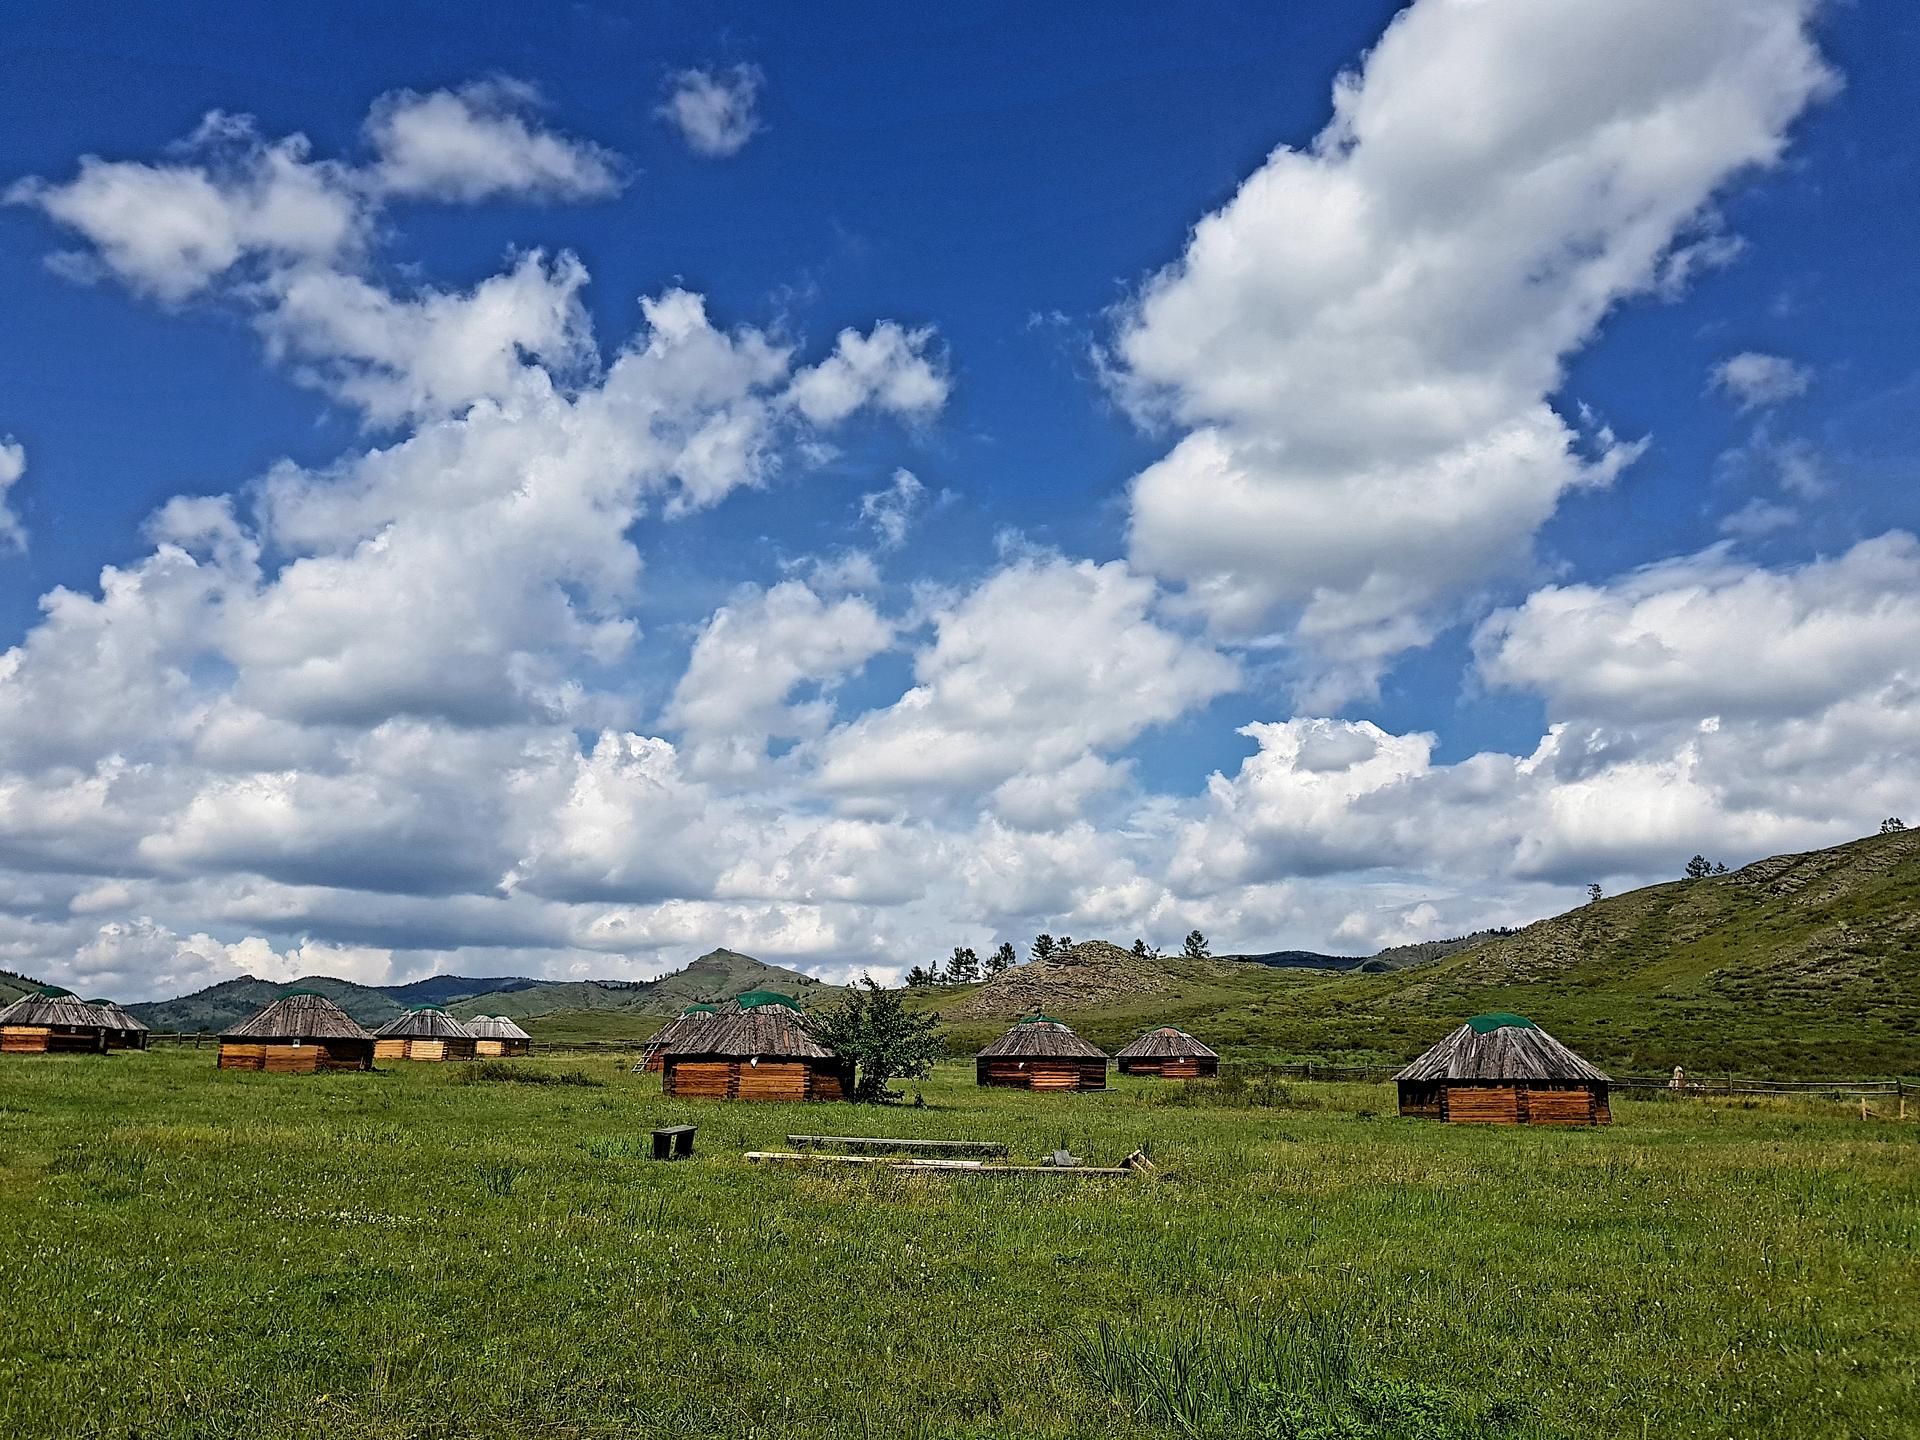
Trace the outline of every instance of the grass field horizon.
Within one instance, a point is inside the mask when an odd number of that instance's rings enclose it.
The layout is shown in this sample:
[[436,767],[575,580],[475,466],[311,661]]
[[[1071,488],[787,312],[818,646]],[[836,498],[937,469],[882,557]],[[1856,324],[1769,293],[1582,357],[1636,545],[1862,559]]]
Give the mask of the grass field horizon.
[[[975,1089],[968,1067],[947,1064],[920,1086],[924,1109],[673,1101],[605,1056],[535,1056],[514,1073],[592,1083],[499,1083],[500,1067],[393,1065],[371,1074],[280,1077],[214,1071],[209,1053],[169,1048],[136,1055],[16,1059],[0,1070],[0,1219],[10,1320],[0,1341],[0,1416],[9,1434],[115,1437],[357,1435],[1132,1437],[1906,1436],[1920,1428],[1920,1125],[1860,1119],[1857,1102],[1619,1099],[1614,1127],[1589,1131],[1465,1128],[1397,1118],[1386,1085],[1194,1085],[1118,1079],[1109,1093],[1050,1097]],[[1110,1182],[761,1170],[741,1158],[798,1130],[1002,1139],[1029,1160],[1062,1144],[1098,1163],[1149,1145],[1158,1175]],[[649,1128],[672,1120],[701,1126],[695,1160],[667,1166],[644,1159]]]

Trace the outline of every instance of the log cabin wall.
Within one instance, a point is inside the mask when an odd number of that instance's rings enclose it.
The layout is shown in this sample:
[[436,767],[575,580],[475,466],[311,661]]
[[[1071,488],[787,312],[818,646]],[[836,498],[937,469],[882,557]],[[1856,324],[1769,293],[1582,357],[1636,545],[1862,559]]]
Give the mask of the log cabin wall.
[[1104,1060],[1084,1060],[1068,1057],[1037,1057],[1024,1060],[1010,1057],[991,1057],[977,1060],[976,1077],[978,1085],[1022,1088],[1038,1091],[1097,1090],[1106,1088],[1106,1064]]
[[845,1100],[851,1090],[851,1067],[839,1061],[788,1060],[762,1059],[758,1065],[735,1060],[684,1060],[665,1057],[662,1066],[662,1093],[673,1097],[757,1101]]

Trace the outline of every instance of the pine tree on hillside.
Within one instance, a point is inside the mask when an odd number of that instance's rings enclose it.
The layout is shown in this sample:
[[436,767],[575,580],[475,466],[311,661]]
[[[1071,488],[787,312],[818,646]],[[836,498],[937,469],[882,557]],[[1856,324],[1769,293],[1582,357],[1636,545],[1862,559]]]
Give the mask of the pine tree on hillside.
[[985,963],[986,974],[990,977],[1001,974],[1014,967],[1018,962],[1016,951],[1010,942],[1002,942],[999,946],[987,959]]
[[980,961],[975,951],[968,947],[955,947],[947,967],[947,978],[950,983],[972,983],[980,979]]
[[1042,932],[1033,940],[1030,951],[1030,958],[1035,961],[1046,961],[1055,953],[1055,939],[1050,933]]
[[1189,932],[1184,942],[1183,953],[1187,959],[1206,959],[1211,955],[1207,939],[1198,929]]

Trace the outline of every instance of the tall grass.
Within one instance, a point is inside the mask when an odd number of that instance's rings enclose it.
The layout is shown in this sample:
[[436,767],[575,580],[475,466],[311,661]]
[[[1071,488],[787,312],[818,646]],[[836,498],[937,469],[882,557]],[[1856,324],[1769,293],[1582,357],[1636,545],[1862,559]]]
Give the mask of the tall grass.
[[[0,1435],[133,1439],[546,1435],[568,1439],[846,1437],[1380,1440],[1401,1437],[1904,1437],[1920,1409],[1920,1124],[1859,1120],[1857,1107],[1808,1101],[1619,1103],[1615,1127],[1592,1132],[1469,1129],[1396,1119],[1388,1086],[1289,1083],[1269,1103],[1243,1104],[1227,1088],[1121,1078],[1106,1094],[1046,1096],[974,1088],[969,1067],[946,1066],[925,1083],[925,1109],[723,1104],[662,1098],[656,1078],[587,1065],[601,1085],[465,1081],[479,1066],[400,1065],[372,1075],[274,1076],[215,1071],[208,1053],[0,1061]],[[788,1131],[872,1133],[1004,1141],[1028,1161],[1062,1146],[1100,1163],[1150,1144],[1155,1178],[1027,1180],[750,1167],[741,1152],[782,1147]],[[693,1161],[648,1160],[647,1131],[673,1121],[701,1127]],[[513,1074],[567,1074],[576,1058],[510,1061]]]

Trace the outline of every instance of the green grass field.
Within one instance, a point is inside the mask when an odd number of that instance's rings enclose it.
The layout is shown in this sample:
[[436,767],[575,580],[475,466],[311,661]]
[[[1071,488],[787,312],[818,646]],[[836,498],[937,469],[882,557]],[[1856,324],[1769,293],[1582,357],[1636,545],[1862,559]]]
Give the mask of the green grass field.
[[[472,1067],[393,1065],[378,1073],[290,1077],[215,1072],[207,1051],[159,1050],[110,1058],[9,1058],[0,1068],[0,1435],[83,1437],[1189,1436],[1316,1440],[1501,1436],[1883,1437],[1920,1435],[1920,1130],[1831,1102],[1621,1101],[1606,1131],[1481,1130],[1397,1119],[1388,1086],[1195,1087],[1131,1080],[1102,1095],[1041,1097],[977,1090],[959,1065],[924,1084],[925,1109],[672,1103],[603,1056],[516,1061],[521,1075],[579,1072],[598,1084],[465,1083]],[[1027,1159],[1060,1145],[1107,1164],[1148,1141],[1159,1177],[1071,1181],[765,1171],[740,1159],[799,1130],[1004,1139]],[[700,1124],[698,1158],[671,1166],[644,1159],[649,1127],[683,1119]]]

